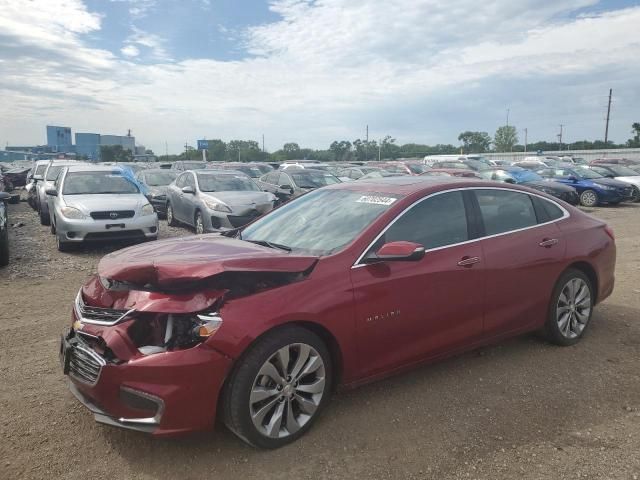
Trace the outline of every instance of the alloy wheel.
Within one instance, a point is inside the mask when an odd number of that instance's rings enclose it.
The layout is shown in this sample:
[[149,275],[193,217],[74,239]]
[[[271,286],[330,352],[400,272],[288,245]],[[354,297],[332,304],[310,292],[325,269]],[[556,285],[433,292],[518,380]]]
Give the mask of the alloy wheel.
[[588,191],[583,192],[580,199],[582,204],[585,206],[590,207],[596,206],[598,200],[597,197],[596,193],[590,190],[586,190]]
[[250,416],[255,427],[262,435],[272,438],[283,438],[296,433],[314,416],[325,393],[326,383],[325,365],[320,354],[312,346],[302,343],[295,343],[280,348],[262,365],[253,383],[249,399]]
[[567,282],[561,291],[556,308],[556,319],[560,333],[567,339],[572,339],[581,335],[586,325],[589,320],[592,306],[591,299],[591,295],[589,287],[583,279],[574,277]]

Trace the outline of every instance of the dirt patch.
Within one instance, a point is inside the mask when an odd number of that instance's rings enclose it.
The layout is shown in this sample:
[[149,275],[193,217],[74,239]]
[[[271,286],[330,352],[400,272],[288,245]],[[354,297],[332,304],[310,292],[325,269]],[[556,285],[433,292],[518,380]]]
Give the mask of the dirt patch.
[[[336,396],[309,434],[296,443],[276,451],[260,451],[249,448],[225,430],[174,440],[157,440],[144,435],[95,424],[90,414],[71,397],[59,368],[56,349],[60,330],[68,324],[70,307],[79,286],[110,247],[95,247],[68,254],[58,253],[48,227],[39,226],[36,214],[24,204],[10,206],[10,222],[25,225],[10,229],[12,265],[0,271],[0,419],[0,479],[74,479],[101,478],[119,479],[276,478],[432,478],[535,479],[546,478],[631,479],[640,477],[640,211],[640,205],[592,209],[592,214],[606,220],[615,230],[618,246],[617,284],[614,295],[596,309],[591,328],[583,342],[571,348],[552,347],[531,334]],[[187,229],[169,228],[161,221],[160,237],[192,234]]]

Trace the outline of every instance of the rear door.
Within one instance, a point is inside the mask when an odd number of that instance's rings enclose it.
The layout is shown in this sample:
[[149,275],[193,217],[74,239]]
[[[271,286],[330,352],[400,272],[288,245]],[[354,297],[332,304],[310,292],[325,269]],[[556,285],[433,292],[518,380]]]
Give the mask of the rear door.
[[381,234],[369,250],[377,251],[383,243],[395,241],[410,241],[422,244],[426,249],[426,255],[419,261],[402,261],[355,265],[351,270],[356,305],[358,346],[363,376],[371,376],[383,371],[471,344],[482,335],[484,269],[479,242],[468,242],[473,235],[469,226],[465,197],[461,190],[436,194],[421,200],[406,211]]
[[[485,335],[490,337],[526,329],[544,322],[553,287],[561,272],[565,251],[565,242],[556,221],[547,216],[538,205],[537,201],[549,202],[545,199],[515,190],[487,188],[474,190],[484,231],[481,246],[485,269],[486,307],[484,326]],[[565,212],[552,202],[552,206],[564,216]]]

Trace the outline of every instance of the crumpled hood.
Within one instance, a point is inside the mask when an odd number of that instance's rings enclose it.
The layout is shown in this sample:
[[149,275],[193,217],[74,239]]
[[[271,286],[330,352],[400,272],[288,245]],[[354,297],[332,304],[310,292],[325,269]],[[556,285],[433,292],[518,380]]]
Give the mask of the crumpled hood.
[[98,276],[108,279],[140,285],[151,285],[157,287],[172,287],[180,284],[202,280],[224,272],[267,272],[296,273],[303,272],[311,268],[318,259],[313,256],[301,256],[222,236],[218,234],[212,234],[183,238],[175,238],[133,246],[107,255],[98,264]]

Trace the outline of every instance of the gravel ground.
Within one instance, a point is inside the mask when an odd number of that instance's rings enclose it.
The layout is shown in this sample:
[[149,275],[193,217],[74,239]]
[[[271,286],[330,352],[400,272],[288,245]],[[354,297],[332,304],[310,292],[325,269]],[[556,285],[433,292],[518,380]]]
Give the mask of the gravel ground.
[[[100,257],[112,249],[107,247],[91,248],[68,254],[58,254],[48,228],[39,225],[36,215],[25,203],[10,206],[10,223],[22,225],[11,228],[12,263],[0,273],[0,479],[109,479],[290,478],[317,479],[329,478],[538,479],[639,479],[640,468],[640,204],[591,210],[593,214],[606,220],[615,229],[618,246],[617,285],[614,295],[596,309],[591,327],[581,344],[567,348],[553,347],[531,334],[338,395],[310,432],[298,442],[276,451],[254,451],[225,430],[173,440],[157,440],[141,434],[95,424],[90,414],[69,394],[57,360],[58,334],[69,321],[70,306],[81,282],[94,271]],[[161,237],[192,234],[184,229],[169,228],[161,221]]]

